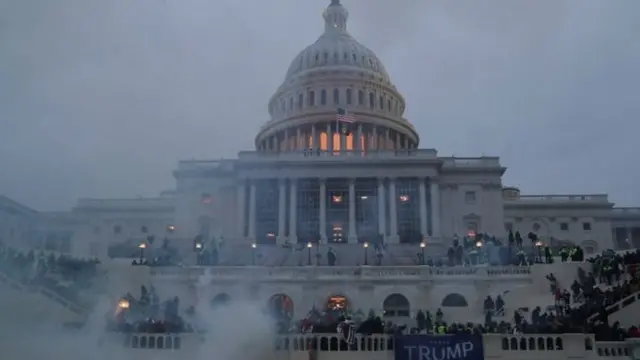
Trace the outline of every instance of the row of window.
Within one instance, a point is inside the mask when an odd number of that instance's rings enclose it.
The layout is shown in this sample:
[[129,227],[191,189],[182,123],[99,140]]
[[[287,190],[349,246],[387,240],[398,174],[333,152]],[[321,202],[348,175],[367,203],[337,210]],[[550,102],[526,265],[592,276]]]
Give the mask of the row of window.
[[[123,229],[121,225],[117,225],[113,226],[113,234],[115,235],[119,235],[123,233]],[[175,231],[176,227],[173,225],[167,225],[165,228],[166,233],[172,233]],[[140,229],[140,233],[144,234],[148,234],[150,229],[146,226],[141,226]],[[99,226],[95,226],[93,230],[94,234],[98,234],[101,232],[101,228]]]
[[300,56],[297,71],[317,66],[332,65],[355,65],[371,69],[376,72],[381,73],[384,71],[382,66],[377,59],[363,55],[359,57],[355,52],[352,52],[350,57],[348,52],[342,52],[342,58],[336,50],[331,57],[328,51],[326,51],[321,54],[317,52],[312,56],[306,56],[306,68],[305,65],[305,56]]
[[[330,95],[326,89],[322,89],[318,94],[315,90],[308,90],[306,94],[299,93],[297,100],[294,105],[294,96],[289,96],[288,107],[284,98],[280,100],[279,109],[281,113],[291,112],[295,109],[300,110],[307,106],[312,107],[319,105],[322,106],[333,104],[337,107],[343,105],[350,105],[367,106],[371,109],[385,110],[399,116],[403,110],[399,100],[381,95],[376,98],[376,94],[371,90],[366,98],[364,90],[358,90],[357,95],[353,89],[347,88],[342,95],[340,89],[335,88]],[[328,98],[331,94],[331,99]]]
[[[561,222],[560,224],[559,222],[559,230],[562,231],[570,231],[570,224],[565,222]],[[580,225],[582,225],[582,230],[585,231],[591,231],[592,229],[592,224],[589,222],[584,222]],[[507,222],[509,223],[505,223],[505,227],[506,231],[515,231],[514,228],[513,223]],[[533,223],[531,231],[536,232],[537,232],[541,229],[541,225],[538,223]]]

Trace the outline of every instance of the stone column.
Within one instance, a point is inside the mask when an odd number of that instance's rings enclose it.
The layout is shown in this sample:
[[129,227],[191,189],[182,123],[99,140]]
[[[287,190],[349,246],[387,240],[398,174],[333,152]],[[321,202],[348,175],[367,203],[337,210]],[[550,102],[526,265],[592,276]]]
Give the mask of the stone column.
[[420,177],[419,190],[419,199],[420,221],[420,231],[422,235],[423,239],[428,235],[427,222],[428,224],[427,218],[428,214],[427,214],[426,191],[425,179]]
[[249,220],[249,233],[248,235],[251,241],[254,242],[256,241],[256,194],[257,190],[256,186],[255,181],[252,181],[250,185],[250,189]]
[[440,201],[440,189],[439,184],[432,179],[430,186],[431,208],[431,218],[432,230],[431,235],[437,238],[441,237],[441,232],[440,227],[441,223],[440,216],[441,212]]
[[290,200],[289,211],[290,209],[289,218],[289,241],[292,243],[297,243],[297,216],[296,218],[297,212],[297,179],[290,179]]
[[398,243],[399,239],[397,225],[397,199],[395,179],[391,178],[389,181],[389,196],[390,226],[390,230],[389,243]]
[[301,131],[300,127],[297,127],[296,130],[296,136],[295,147],[294,149],[299,151],[300,150],[301,150],[305,147],[301,147],[301,139],[302,139],[301,135]]
[[237,231],[236,231],[238,238],[245,238],[245,219],[246,185],[246,179],[240,179],[237,188],[237,201]]
[[279,179],[279,191],[278,196],[279,194],[278,205],[279,209],[278,214],[278,232],[276,240],[278,244],[284,244],[286,239],[285,233],[286,215],[286,179]]
[[319,192],[320,202],[319,227],[320,227],[319,231],[321,239],[319,240],[324,244],[328,243],[327,235],[326,230],[326,201],[327,197],[326,192],[326,179],[322,178],[320,180],[320,188]]
[[317,125],[313,124],[311,130],[312,145],[311,147],[314,152],[318,149],[320,148],[319,143],[319,138],[318,133],[316,130],[316,126]]
[[363,147],[363,142],[367,142],[362,140],[363,132],[363,128],[362,124],[359,124],[358,127],[356,136],[354,138],[354,150],[358,151],[360,154],[364,150]]
[[348,243],[357,243],[356,218],[356,204],[355,183],[355,179],[349,179],[349,224]]
[[378,206],[378,229],[379,235],[382,235],[383,239],[386,238],[386,225],[385,202],[385,197],[384,178],[378,178],[377,204]]
[[334,152],[333,151],[333,136],[331,123],[330,122],[327,126],[326,132],[327,134],[327,151],[330,153]]

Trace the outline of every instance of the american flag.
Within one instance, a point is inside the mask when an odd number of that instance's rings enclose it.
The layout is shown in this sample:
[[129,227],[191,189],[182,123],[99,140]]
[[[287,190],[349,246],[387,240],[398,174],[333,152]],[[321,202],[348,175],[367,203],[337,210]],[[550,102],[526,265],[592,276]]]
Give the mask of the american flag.
[[348,113],[345,109],[341,108],[337,108],[337,115],[336,119],[338,122],[349,123],[355,123],[356,119],[354,115]]
[[355,343],[356,337],[356,331],[355,326],[352,322],[346,321],[341,323],[340,323],[337,328],[337,332],[340,334],[344,341],[351,345]]

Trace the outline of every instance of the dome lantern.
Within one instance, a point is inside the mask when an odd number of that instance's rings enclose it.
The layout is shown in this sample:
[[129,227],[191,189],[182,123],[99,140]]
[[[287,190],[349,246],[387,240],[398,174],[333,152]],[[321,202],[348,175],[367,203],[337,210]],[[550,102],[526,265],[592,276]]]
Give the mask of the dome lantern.
[[325,32],[339,31],[346,32],[347,30],[347,25],[348,13],[346,9],[341,5],[339,0],[332,0],[331,4],[327,8],[323,13],[323,17],[325,21]]

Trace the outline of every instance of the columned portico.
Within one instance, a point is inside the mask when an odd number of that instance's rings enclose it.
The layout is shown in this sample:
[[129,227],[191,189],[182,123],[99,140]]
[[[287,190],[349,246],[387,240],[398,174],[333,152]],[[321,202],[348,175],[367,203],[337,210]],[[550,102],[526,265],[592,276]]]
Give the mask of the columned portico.
[[390,243],[398,243],[399,241],[397,222],[397,205],[398,195],[397,197],[395,178],[389,178],[389,213],[390,224],[389,239],[388,239]]
[[245,237],[245,207],[246,185],[246,181],[243,179],[239,179],[236,192],[237,204],[237,235],[240,239]]
[[[302,241],[319,241],[326,244],[330,240],[357,243],[360,237],[365,241],[373,241],[376,233],[383,234],[387,243],[397,243],[401,241],[417,241],[417,236],[407,236],[407,230],[422,234],[422,240],[428,236],[440,238],[440,208],[439,185],[432,179],[418,177],[413,180],[406,178],[373,179],[359,178],[332,178],[336,195],[329,194],[328,179],[318,179],[316,191],[294,178],[280,178],[277,182],[277,197],[273,196],[273,208],[277,213],[277,220],[273,232],[277,229],[276,244],[283,244],[287,241],[297,243],[299,230],[304,233]],[[264,226],[257,226],[256,205],[264,202],[262,190],[258,191],[258,180],[239,180],[237,188],[237,232],[239,238],[247,238],[254,242],[266,235],[256,231],[264,231]],[[333,234],[341,230],[336,230],[329,234],[330,229],[340,229],[339,224],[343,224],[344,232],[342,236]],[[407,211],[415,216],[415,222],[406,222]],[[344,205],[343,210],[339,209],[341,201]],[[414,196],[409,196],[410,191],[415,191]],[[408,201],[415,201],[412,206]],[[415,184],[407,188],[409,183]],[[299,208],[298,201],[302,201]],[[331,210],[328,205],[334,206]]]
[[441,208],[440,205],[440,188],[438,183],[431,178],[430,187],[431,213],[432,218],[431,219],[431,236],[438,238],[441,237],[440,222],[441,222],[440,217]]
[[326,222],[326,196],[327,198],[326,189],[326,179],[322,178],[320,179],[319,202],[320,212],[319,217],[320,243],[327,243]]
[[251,241],[256,242],[256,202],[257,190],[256,186],[255,181],[252,181],[250,185],[249,213],[249,223],[248,236]]
[[425,179],[421,177],[419,184],[419,198],[420,220],[420,232],[423,238],[428,235],[428,228],[427,230],[428,219],[426,197],[426,190]]
[[278,208],[278,232],[276,240],[278,244],[284,244],[286,240],[286,228],[285,230],[286,218],[285,220],[286,214],[286,179],[279,179]]
[[356,206],[355,183],[355,179],[349,179],[349,226],[348,243],[357,243],[358,239],[356,231]]
[[289,240],[292,244],[297,242],[297,183],[296,179],[290,179],[290,206],[289,211],[290,209],[289,216]]
[[379,235],[386,236],[386,228],[385,199],[385,195],[384,178],[378,178],[378,189],[377,194],[378,202],[377,200],[378,210],[378,225]]

